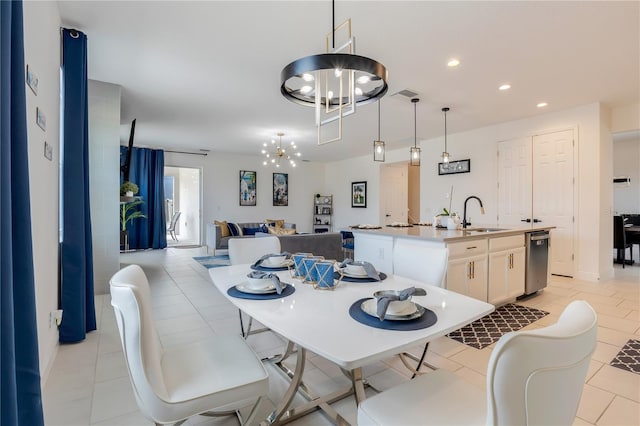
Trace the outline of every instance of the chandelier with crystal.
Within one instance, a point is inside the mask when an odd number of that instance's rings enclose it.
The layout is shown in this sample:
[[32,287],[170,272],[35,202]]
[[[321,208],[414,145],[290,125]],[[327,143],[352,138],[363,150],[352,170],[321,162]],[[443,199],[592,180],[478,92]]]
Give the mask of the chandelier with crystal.
[[283,164],[289,163],[292,167],[296,167],[295,157],[300,157],[301,153],[297,151],[297,147],[294,141],[291,141],[288,147],[284,148],[282,146],[282,137],[284,133],[280,132],[276,134],[279,138],[279,141],[272,139],[271,144],[265,143],[263,144],[263,148],[261,152],[265,157],[262,165],[266,166],[271,164],[278,168]]

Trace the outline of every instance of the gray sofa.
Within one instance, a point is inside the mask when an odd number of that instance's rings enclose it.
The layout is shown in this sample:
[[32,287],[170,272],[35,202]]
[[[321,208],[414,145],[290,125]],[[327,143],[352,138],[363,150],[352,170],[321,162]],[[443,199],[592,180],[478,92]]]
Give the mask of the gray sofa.
[[[221,234],[220,226],[213,223],[208,223],[206,227],[206,241],[207,251],[212,250],[215,256],[216,250],[228,250],[228,240],[231,238],[254,238],[254,235],[232,236],[222,237]],[[259,228],[266,222],[234,222],[241,228],[250,228],[254,229]],[[291,223],[284,223],[283,228],[290,229],[296,229],[296,225]]]
[[[312,253],[315,255],[322,256],[327,259],[342,261],[344,257],[344,253],[342,247],[342,238],[340,233],[315,233],[311,234],[278,235],[281,245],[281,250],[291,253],[302,252]],[[256,233],[256,237],[267,236],[271,236],[270,234]]]

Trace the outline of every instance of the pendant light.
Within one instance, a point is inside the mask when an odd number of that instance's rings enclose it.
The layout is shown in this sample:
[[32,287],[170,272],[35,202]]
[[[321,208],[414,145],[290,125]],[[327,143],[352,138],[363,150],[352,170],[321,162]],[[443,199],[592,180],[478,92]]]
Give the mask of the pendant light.
[[[307,56],[296,60],[285,66],[281,72],[280,87],[281,94],[288,100],[302,105],[314,107],[318,134],[318,145],[340,140],[342,136],[342,118],[355,113],[356,107],[371,103],[385,95],[388,88],[388,73],[384,65],[376,60],[355,54],[355,38],[351,32],[351,19],[336,27],[335,22],[335,0],[332,0],[332,29],[325,39],[326,53]],[[323,135],[321,129],[330,123],[335,123],[330,127],[338,129],[332,136]],[[339,30],[344,36],[336,46],[336,34]]]
[[414,105],[414,146],[410,148],[410,166],[420,166],[420,162],[421,150],[417,145],[417,103],[421,100],[418,98],[414,98],[410,100]]
[[448,107],[443,107],[442,110],[444,114],[444,150],[441,156],[442,162],[446,165],[444,166],[448,166],[449,160],[449,154],[447,150],[447,112],[451,109]]
[[378,100],[378,139],[373,141],[373,160],[379,162],[385,162],[385,142],[381,140],[380,133],[380,100]]

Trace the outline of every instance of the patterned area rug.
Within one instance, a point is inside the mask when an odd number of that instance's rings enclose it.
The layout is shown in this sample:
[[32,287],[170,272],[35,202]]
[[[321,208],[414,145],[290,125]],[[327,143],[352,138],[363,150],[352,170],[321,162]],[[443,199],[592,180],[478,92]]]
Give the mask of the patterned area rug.
[[640,340],[636,340],[630,339],[612,361],[611,360],[610,365],[618,368],[638,374],[640,374]]
[[200,263],[203,266],[208,269],[213,268],[230,265],[229,256],[227,255],[219,255],[217,256],[205,256],[193,257],[193,259]]
[[515,304],[508,304],[499,308],[492,313],[460,329],[448,334],[448,337],[477,349],[481,349],[497,341],[505,333],[519,330],[524,327],[549,314],[548,312],[528,307]]

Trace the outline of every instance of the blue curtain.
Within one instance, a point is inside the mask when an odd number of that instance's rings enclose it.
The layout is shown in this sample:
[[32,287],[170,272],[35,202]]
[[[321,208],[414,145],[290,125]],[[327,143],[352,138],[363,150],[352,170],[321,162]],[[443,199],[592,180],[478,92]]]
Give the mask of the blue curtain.
[[[131,220],[127,225],[130,249],[161,249],[167,247],[166,236],[166,225],[164,189],[164,151],[145,148],[137,148],[133,147],[132,151],[129,176],[129,181],[138,185],[139,189],[138,196],[145,202],[139,206],[146,218],[139,218]],[[128,147],[120,146],[121,164],[123,166]]]
[[75,30],[62,29],[62,94],[63,98],[62,129],[63,162],[62,171],[62,238],[60,254],[61,272],[61,307],[64,312],[59,331],[59,342],[75,342],[83,340],[88,332],[96,329],[93,281],[92,242],[89,191],[88,128],[87,81],[87,39],[85,34]]
[[0,281],[0,367],[1,425],[43,425],[38,349],[30,208],[25,80],[22,1],[0,1]]

